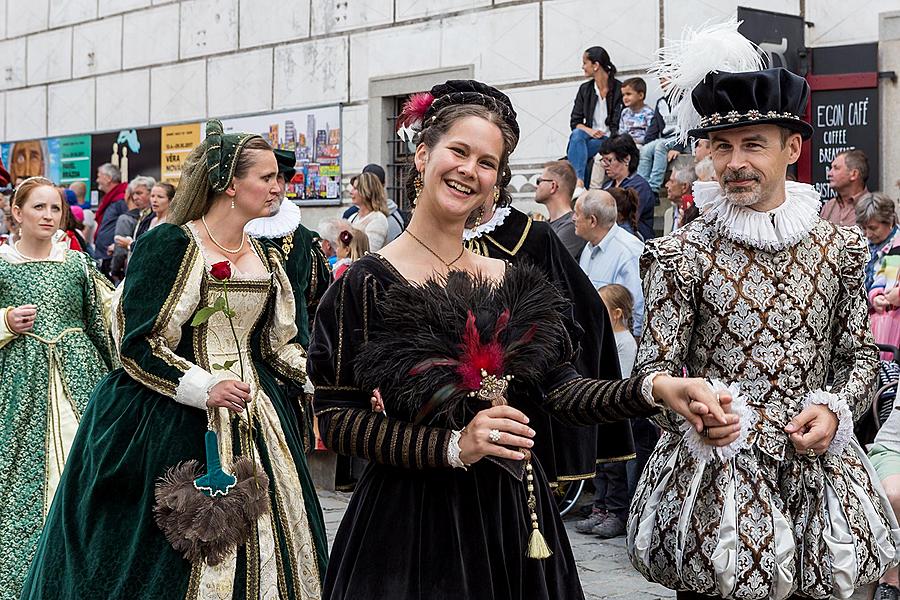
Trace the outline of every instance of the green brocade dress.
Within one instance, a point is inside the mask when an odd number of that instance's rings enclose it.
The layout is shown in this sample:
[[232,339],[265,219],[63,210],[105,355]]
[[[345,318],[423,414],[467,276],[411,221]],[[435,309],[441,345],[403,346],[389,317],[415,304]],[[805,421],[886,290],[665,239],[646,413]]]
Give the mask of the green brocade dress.
[[[111,291],[86,255],[56,246],[46,260],[29,259],[20,254],[11,246],[1,246],[0,251],[0,449],[0,568],[0,600],[12,600],[18,598],[78,425],[94,387],[110,369],[113,363],[111,344],[103,311],[103,300]],[[38,307],[33,330],[18,336],[6,328],[5,313],[9,308],[31,303]]]
[[227,318],[219,312],[198,328],[189,325],[198,308],[213,304],[224,290],[209,274],[209,265],[192,227],[163,224],[147,233],[136,245],[127,277],[114,304],[114,330],[124,368],[114,371],[97,387],[83,420],[22,594],[22,600],[319,599],[327,552],[322,515],[307,469],[297,422],[274,380],[276,375],[302,383],[305,378],[305,352],[290,341],[296,334],[293,299],[278,251],[253,243],[270,276],[256,279],[236,272],[227,286],[247,382],[251,386],[254,429],[247,428],[247,410],[239,415],[217,408],[211,420],[218,435],[222,466],[229,471],[235,456],[253,456],[269,477],[272,511],[255,522],[250,539],[216,567],[186,560],[171,547],[153,519],[155,483],[169,467],[191,458],[205,464],[204,436],[207,429],[206,390],[218,380],[235,377],[213,369],[211,365],[239,358]]

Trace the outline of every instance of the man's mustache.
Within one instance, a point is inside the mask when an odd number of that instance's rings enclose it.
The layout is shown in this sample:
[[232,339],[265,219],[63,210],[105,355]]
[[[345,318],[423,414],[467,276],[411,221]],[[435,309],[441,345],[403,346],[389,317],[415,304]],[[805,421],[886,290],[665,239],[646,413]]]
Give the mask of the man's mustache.
[[729,183],[735,181],[751,180],[756,181],[760,181],[760,174],[754,170],[746,169],[726,173],[723,177],[723,183]]

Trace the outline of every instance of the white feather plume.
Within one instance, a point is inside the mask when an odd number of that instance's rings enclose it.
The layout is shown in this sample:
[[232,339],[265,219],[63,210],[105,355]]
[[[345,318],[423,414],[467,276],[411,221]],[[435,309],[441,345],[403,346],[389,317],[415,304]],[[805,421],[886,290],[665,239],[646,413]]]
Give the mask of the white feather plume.
[[686,27],[680,40],[666,40],[667,45],[659,50],[659,58],[649,70],[660,78],[668,80],[668,85],[664,87],[677,124],[679,142],[686,142],[689,130],[699,127],[701,118],[691,102],[691,92],[711,72],[744,72],[762,70],[764,66],[761,49],[738,32],[739,22],[733,17],[724,23],[706,22],[697,29]]

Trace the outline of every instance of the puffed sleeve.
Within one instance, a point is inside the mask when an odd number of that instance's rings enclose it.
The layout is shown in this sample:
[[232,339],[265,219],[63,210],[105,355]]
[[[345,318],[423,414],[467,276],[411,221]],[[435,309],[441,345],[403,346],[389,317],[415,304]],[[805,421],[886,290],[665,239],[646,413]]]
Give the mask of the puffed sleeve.
[[832,369],[834,377],[831,393],[836,394],[849,408],[855,420],[860,418],[870,405],[871,399],[869,392],[877,374],[878,352],[869,326],[868,311],[864,282],[866,266],[869,256],[866,242],[858,228],[839,227],[838,231],[843,241],[843,246],[840,258],[840,289],[832,328]]
[[[696,278],[692,263],[690,247],[676,236],[667,236],[648,241],[641,259],[641,268],[644,275],[644,327],[633,373],[647,375],[661,371],[681,378],[693,329],[696,303],[694,282]],[[657,418],[660,425],[671,431],[680,431],[681,417],[670,411],[664,409]]]
[[261,341],[261,352],[263,359],[267,362],[283,377],[300,386],[306,382],[306,353],[300,344],[295,341],[297,334],[295,296],[280,254],[275,248],[268,248],[267,257],[274,275],[275,297],[274,305],[269,312],[266,326]]
[[447,454],[451,430],[419,425],[373,412],[369,400],[373,391],[361,389],[353,372],[356,352],[367,340],[369,326],[373,319],[375,299],[382,287],[367,269],[369,258],[364,258],[353,265],[342,278],[333,284],[324,295],[317,311],[310,347],[308,365],[310,378],[315,387],[314,404],[320,433],[325,444],[337,453],[364,458],[379,463],[414,469],[450,466]]
[[131,377],[148,387],[181,403],[205,410],[208,389],[215,379],[211,373],[175,353],[181,338],[183,326],[189,322],[199,306],[201,285],[204,275],[204,263],[198,247],[183,228],[164,223],[150,231],[138,241],[115,310],[116,326],[122,366]]

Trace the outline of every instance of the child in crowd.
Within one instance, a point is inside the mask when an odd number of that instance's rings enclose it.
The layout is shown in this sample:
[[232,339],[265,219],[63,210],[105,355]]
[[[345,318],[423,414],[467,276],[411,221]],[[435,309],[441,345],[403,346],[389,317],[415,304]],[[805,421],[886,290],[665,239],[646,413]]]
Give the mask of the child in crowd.
[[607,310],[616,341],[616,345],[622,377],[626,378],[630,377],[635,360],[637,349],[637,344],[632,332],[633,326],[632,322],[634,307],[633,297],[626,287],[619,284],[609,284],[598,289],[600,296]]
[[335,265],[334,272],[334,279],[338,280],[352,263],[360,258],[369,252],[369,243],[367,235],[362,231],[352,227],[341,231],[338,237],[338,241],[336,252],[338,259]]
[[646,95],[646,83],[642,78],[636,77],[625,80],[622,84],[622,97],[624,106],[619,123],[619,134],[628,133],[639,146],[644,143],[645,136],[653,118],[654,110],[644,103]]
[[[685,145],[677,142],[677,130],[674,116],[668,98],[664,95],[657,100],[651,121],[646,133],[643,145],[640,150],[640,161],[638,169],[638,173],[647,180],[653,190],[657,191],[662,185],[667,165],[681,153],[685,151]],[[661,77],[660,82],[663,93],[668,88],[668,81]]]

